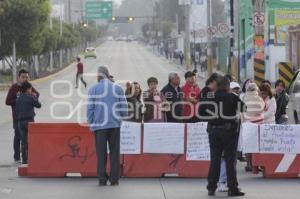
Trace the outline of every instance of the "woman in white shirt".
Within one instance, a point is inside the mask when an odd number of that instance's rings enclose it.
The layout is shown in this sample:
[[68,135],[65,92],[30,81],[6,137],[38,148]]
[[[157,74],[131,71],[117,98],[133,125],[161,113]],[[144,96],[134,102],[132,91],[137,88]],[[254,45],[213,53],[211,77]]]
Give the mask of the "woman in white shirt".
[[266,84],[262,84],[260,87],[260,94],[264,101],[265,101],[264,118],[264,123],[267,124],[275,124],[275,117],[277,106],[275,97],[273,95],[270,85]]

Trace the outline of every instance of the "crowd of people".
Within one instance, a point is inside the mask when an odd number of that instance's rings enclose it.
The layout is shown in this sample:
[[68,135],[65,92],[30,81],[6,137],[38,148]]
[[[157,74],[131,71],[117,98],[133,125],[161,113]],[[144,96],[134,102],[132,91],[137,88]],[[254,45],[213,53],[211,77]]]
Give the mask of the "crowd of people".
[[[286,111],[289,100],[289,97],[285,90],[285,83],[279,79],[275,84],[274,90],[270,81],[266,80],[257,85],[253,79],[246,80],[242,86],[229,75],[224,76],[214,73],[206,80],[205,87],[201,89],[197,82],[197,71],[189,71],[184,74],[185,82],[181,87],[181,80],[178,73],[172,71],[168,76],[168,83],[160,91],[158,87],[159,81],[154,77],[148,78],[147,83],[148,87],[146,91],[142,91],[141,85],[137,82],[127,82],[125,91],[120,85],[116,84],[107,67],[100,66],[97,73],[97,83],[89,89],[87,111],[87,118],[90,129],[95,135],[96,152],[98,161],[98,177],[100,186],[106,186],[108,179],[114,185],[118,185],[119,181],[120,141],[120,130],[122,121],[157,123],[158,122],[187,123],[208,122],[207,130],[208,134],[211,154],[211,161],[207,187],[209,195],[214,195],[217,188],[221,191],[228,191],[228,196],[241,196],[245,194],[238,189],[236,173],[236,164],[239,135],[241,123],[246,122],[258,124],[279,124],[283,125],[289,123]],[[39,94],[29,82],[29,76],[27,70],[19,70],[17,83],[13,84],[9,90],[5,104],[12,107],[14,135],[14,160],[19,163],[22,153],[22,163],[27,165],[28,153],[27,135],[28,131],[28,123],[34,121],[35,113],[33,108],[41,108],[41,104],[38,99]],[[109,176],[106,172],[107,152],[106,142],[109,146],[111,165],[111,172]],[[252,171],[251,154],[246,154],[246,171]],[[82,70],[78,71],[76,81],[77,88],[79,79],[86,85],[82,78]],[[77,63],[81,65],[80,58]]]
[[[125,92],[129,110],[128,120],[135,122],[177,122],[194,123],[208,120],[209,115],[204,107],[210,106],[205,102],[207,98],[211,98],[217,90],[217,79],[222,76],[214,72],[206,81],[205,87],[202,90],[197,83],[196,75],[197,71],[189,71],[185,73],[185,83],[181,88],[180,83],[180,78],[178,74],[173,72],[169,74],[168,84],[160,90],[158,90],[158,79],[152,76],[147,80],[148,88],[144,93],[139,82],[126,83],[126,92]],[[228,75],[226,75],[230,82],[230,89],[234,94],[238,95],[247,107],[247,111],[241,115],[241,121],[262,124],[287,124],[288,120],[286,111],[289,100],[289,97],[285,90],[286,86],[282,80],[278,80],[275,84],[275,88],[272,90],[272,85],[269,80],[264,80],[259,86],[251,79],[246,80],[242,86],[236,82]]]

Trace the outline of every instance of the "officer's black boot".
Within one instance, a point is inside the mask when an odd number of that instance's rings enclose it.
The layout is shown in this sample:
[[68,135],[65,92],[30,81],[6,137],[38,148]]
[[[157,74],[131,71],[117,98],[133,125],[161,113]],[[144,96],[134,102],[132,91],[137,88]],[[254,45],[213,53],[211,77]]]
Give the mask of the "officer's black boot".
[[228,196],[230,197],[234,197],[243,196],[246,194],[239,189],[233,189],[235,190],[229,190],[228,192]]

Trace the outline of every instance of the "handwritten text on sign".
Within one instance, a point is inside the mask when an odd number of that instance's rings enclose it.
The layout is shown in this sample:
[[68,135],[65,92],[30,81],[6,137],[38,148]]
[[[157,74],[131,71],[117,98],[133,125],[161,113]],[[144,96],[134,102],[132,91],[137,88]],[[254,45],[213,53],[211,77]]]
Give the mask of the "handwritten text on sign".
[[170,123],[148,123],[144,124],[144,153],[151,153],[172,154],[184,154],[184,124]]
[[187,150],[186,159],[192,161],[201,160],[205,161],[209,161],[210,159],[210,150],[208,137],[207,130],[207,123],[196,123],[194,124],[190,123],[188,124],[187,125]]
[[278,153],[283,154],[287,153],[294,154],[300,153],[300,125],[285,125],[287,126],[279,125],[261,125],[260,142],[260,152],[263,153]]
[[120,148],[121,154],[141,154],[141,124],[139,123],[137,123],[123,122],[121,128],[121,136],[120,143],[121,141]]

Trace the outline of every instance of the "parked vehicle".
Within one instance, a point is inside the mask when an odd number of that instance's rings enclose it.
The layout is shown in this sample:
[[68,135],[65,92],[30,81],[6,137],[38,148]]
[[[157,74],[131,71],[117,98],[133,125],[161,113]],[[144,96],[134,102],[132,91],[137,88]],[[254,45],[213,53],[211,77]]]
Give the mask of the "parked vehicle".
[[295,74],[293,78],[287,91],[290,97],[289,103],[288,106],[288,111],[289,123],[292,124],[300,124],[300,70],[298,70]]

